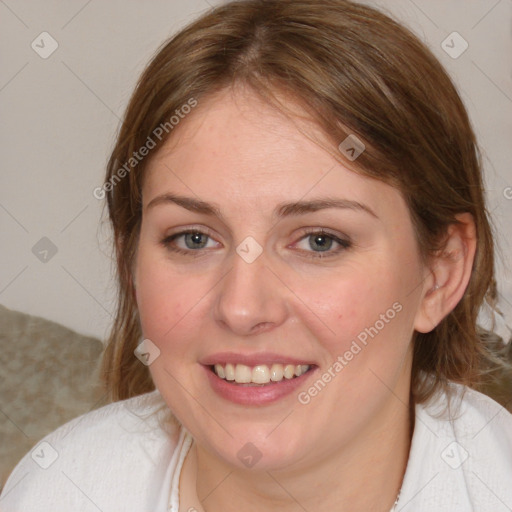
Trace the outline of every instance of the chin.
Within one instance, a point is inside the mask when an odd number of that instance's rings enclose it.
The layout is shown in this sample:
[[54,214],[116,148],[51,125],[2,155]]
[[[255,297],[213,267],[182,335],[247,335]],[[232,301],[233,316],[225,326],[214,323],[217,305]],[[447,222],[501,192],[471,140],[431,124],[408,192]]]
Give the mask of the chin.
[[[253,471],[278,471],[296,465],[310,449],[303,454],[304,446],[304,437],[299,433],[284,429],[279,433],[271,428],[266,424],[257,426],[253,423],[249,425],[225,425],[234,437],[224,436],[218,439],[213,439],[209,437],[202,437],[199,441],[204,447],[205,443],[209,451],[213,452],[228,465]],[[209,436],[206,432],[203,436]]]

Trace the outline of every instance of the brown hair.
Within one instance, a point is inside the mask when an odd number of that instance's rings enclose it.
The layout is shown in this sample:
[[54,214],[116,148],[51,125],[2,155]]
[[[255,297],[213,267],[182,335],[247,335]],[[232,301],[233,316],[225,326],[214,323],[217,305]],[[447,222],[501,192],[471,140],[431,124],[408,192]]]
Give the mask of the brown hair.
[[493,237],[484,201],[480,158],[475,138],[465,108],[450,78],[430,51],[410,31],[376,9],[346,0],[241,0],[213,9],[179,32],[162,47],[145,70],[130,101],[108,165],[105,187],[115,242],[119,288],[118,310],[103,359],[103,375],[113,400],[131,397],[155,389],[147,368],[132,354],[142,335],[132,285],[132,269],[141,221],[141,192],[143,175],[150,156],[122,174],[120,170],[139,148],[143,147],[158,127],[167,126],[159,144],[163,144],[172,132],[169,120],[184,105],[204,101],[206,97],[229,86],[247,85],[269,101],[278,104],[276,92],[284,92],[303,107],[334,145],[329,148],[332,153],[349,134],[355,134],[367,147],[355,162],[349,162],[337,151],[337,158],[357,172],[387,182],[400,190],[407,202],[416,231],[419,249],[425,261],[440,248],[443,235],[458,213],[469,212],[474,216],[478,241],[471,279],[464,295],[453,311],[430,333],[415,333],[411,391],[416,402],[422,402],[451,380],[477,388],[492,357],[475,321],[484,299],[494,309],[496,300]]

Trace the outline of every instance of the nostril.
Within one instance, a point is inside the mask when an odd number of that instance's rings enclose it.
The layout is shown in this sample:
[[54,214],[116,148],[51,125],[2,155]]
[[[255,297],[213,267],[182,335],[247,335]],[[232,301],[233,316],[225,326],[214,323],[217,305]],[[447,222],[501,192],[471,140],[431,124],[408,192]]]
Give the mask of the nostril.
[[267,327],[272,324],[269,322],[261,322],[251,328],[251,332],[258,332],[267,328]]

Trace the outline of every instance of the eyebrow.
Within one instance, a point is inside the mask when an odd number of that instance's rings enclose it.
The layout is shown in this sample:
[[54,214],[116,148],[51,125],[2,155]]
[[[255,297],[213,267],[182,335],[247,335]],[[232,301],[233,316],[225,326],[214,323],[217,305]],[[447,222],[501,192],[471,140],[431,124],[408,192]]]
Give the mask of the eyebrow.
[[[328,197],[324,198],[286,203],[279,204],[275,209],[273,215],[279,218],[295,215],[302,215],[330,208],[347,209],[364,212],[378,219],[378,217],[372,209],[366,205],[357,201]],[[181,196],[169,193],[158,196],[151,200],[146,207],[147,210],[161,204],[175,204],[193,212],[212,216],[216,216],[221,219],[224,218],[218,206],[191,197]]]

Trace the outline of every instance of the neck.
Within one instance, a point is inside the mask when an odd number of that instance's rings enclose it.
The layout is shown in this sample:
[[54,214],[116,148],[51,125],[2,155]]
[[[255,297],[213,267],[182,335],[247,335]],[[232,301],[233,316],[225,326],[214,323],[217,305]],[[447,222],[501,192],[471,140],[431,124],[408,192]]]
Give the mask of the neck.
[[410,419],[414,417],[413,410],[405,406],[392,395],[387,405],[377,417],[346,444],[330,451],[328,456],[318,457],[296,469],[285,469],[277,471],[255,470],[243,470],[226,463],[194,443],[183,465],[180,487],[180,512],[195,509],[199,512],[229,512],[242,509],[248,512],[255,512],[263,509],[290,512],[300,510],[335,511],[344,512],[391,511],[400,489],[407,463],[413,428]]

